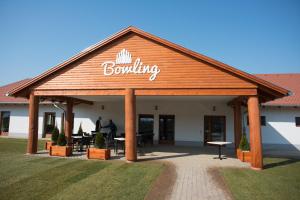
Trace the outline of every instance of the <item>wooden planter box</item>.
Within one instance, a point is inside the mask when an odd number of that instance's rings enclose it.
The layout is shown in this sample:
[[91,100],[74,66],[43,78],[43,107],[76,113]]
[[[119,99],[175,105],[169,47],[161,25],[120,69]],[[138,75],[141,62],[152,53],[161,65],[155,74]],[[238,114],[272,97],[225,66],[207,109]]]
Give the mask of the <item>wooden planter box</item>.
[[241,149],[237,149],[237,158],[243,162],[251,162],[251,156],[252,158],[251,153],[250,151],[242,151]]
[[51,146],[50,148],[49,155],[52,156],[57,156],[66,157],[72,155],[72,147],[68,146]]
[[0,135],[3,136],[8,136],[10,134],[7,132],[0,132]]
[[99,159],[106,160],[110,158],[110,149],[102,149],[92,148],[88,148],[87,151],[87,158],[90,159]]
[[45,148],[46,150],[50,150],[50,147],[56,144],[51,141],[49,141],[45,143]]

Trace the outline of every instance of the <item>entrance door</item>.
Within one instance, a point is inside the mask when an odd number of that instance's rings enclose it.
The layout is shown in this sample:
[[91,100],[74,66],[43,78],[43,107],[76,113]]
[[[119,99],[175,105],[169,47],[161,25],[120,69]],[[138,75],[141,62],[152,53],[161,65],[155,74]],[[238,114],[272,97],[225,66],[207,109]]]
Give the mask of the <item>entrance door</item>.
[[141,114],[139,115],[138,128],[138,133],[141,134],[153,134],[154,130],[153,131],[154,123],[154,115],[148,114]]
[[225,141],[226,139],[226,120],[225,116],[204,116],[204,144],[205,144],[210,141]]
[[175,116],[173,115],[159,115],[159,144],[174,144],[175,126]]

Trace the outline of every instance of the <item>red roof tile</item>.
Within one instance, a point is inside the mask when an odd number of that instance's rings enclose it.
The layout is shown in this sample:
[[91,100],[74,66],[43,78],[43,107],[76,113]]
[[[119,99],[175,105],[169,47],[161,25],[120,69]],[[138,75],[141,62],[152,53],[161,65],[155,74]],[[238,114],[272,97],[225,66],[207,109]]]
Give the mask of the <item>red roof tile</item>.
[[277,106],[300,106],[300,73],[295,73],[293,74],[256,74],[255,76],[265,80],[282,87],[289,90],[291,92],[290,96],[288,96],[271,101],[264,104],[264,105]]
[[26,83],[32,79],[25,79],[23,80],[6,85],[0,87],[0,103],[28,103],[28,100],[24,98],[18,98],[7,96],[6,97],[6,93],[14,88],[15,88],[21,85]]

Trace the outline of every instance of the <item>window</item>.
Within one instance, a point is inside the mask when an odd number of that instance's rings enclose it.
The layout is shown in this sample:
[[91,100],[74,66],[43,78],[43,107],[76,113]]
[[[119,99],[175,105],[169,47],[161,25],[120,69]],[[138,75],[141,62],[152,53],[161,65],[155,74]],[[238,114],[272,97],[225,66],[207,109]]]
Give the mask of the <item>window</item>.
[[[266,126],[266,116],[261,116],[260,118],[261,126]],[[247,125],[249,125],[249,118],[247,115]]]
[[9,128],[10,116],[10,111],[3,111],[1,112],[0,121],[0,125],[1,129],[0,132],[9,132]]
[[53,112],[45,112],[44,119],[44,134],[48,134],[52,132],[52,131],[55,126],[55,113]]
[[300,127],[300,117],[295,117],[295,123],[297,127]]
[[262,116],[260,117],[261,125],[262,126],[266,126],[266,116]]

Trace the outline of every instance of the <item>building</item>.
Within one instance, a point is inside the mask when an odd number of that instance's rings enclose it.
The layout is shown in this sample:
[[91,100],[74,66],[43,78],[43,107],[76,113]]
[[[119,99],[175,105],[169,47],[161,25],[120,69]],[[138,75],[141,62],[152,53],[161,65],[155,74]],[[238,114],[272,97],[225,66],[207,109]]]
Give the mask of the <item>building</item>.
[[[250,145],[253,158],[251,163],[253,168],[262,168],[262,151],[260,117],[260,105],[288,95],[289,91],[281,86],[244,72],[227,65],[140,30],[134,27],[129,27],[105,40],[86,49],[64,62],[34,78],[20,83],[7,92],[9,96],[29,99],[29,123],[23,127],[23,123],[12,124],[21,118],[13,119],[13,110],[11,112],[11,127],[18,126],[29,130],[28,153],[35,153],[37,137],[45,133],[47,125],[56,122],[59,128],[63,122],[67,138],[70,142],[72,131],[76,132],[80,123],[86,132],[94,130],[96,120],[100,115],[104,120],[112,119],[118,125],[118,132],[126,132],[126,159],[130,161],[136,161],[136,132],[152,131],[155,133],[154,140],[161,144],[200,145],[212,140],[220,140],[233,141],[236,147],[240,140],[242,132],[242,124],[245,110],[248,110],[249,132]],[[4,109],[16,109],[22,103],[25,108],[25,102],[13,105],[6,104]],[[11,128],[9,132],[17,134],[20,130]],[[295,114],[300,112],[295,107]],[[299,138],[295,140],[298,146]],[[3,104],[0,109],[4,111]],[[7,116],[8,112],[2,115]],[[27,116],[26,112],[22,113]]]

